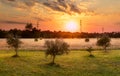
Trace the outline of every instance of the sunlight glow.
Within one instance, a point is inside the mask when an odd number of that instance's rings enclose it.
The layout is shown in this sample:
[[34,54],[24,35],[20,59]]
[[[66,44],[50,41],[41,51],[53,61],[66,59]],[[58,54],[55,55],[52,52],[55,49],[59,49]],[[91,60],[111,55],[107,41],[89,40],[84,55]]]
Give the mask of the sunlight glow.
[[68,21],[70,22],[67,22],[65,27],[66,31],[73,32],[74,32],[78,31],[79,27],[77,23],[78,22],[72,21]]

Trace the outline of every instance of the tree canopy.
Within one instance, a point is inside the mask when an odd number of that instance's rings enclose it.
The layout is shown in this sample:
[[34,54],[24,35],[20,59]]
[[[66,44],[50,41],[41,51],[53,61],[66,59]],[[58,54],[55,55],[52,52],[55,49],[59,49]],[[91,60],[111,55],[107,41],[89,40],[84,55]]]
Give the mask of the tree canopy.
[[111,39],[106,35],[103,35],[99,40],[98,38],[97,44],[98,46],[102,46],[105,51],[106,51],[106,48],[111,45],[110,44]]
[[69,52],[69,48],[68,50],[69,45],[65,42],[63,40],[57,39],[54,41],[52,40],[48,41],[50,40],[45,41],[46,53],[45,51],[46,56],[50,55],[54,58],[53,59],[52,63],[54,64],[54,60],[56,56],[57,55],[61,55],[65,53],[68,54]]
[[19,40],[18,36],[15,35],[15,37],[13,34],[9,34],[7,38],[7,44],[11,47],[15,49],[16,55],[13,56],[18,56],[18,49],[20,46],[22,42]]

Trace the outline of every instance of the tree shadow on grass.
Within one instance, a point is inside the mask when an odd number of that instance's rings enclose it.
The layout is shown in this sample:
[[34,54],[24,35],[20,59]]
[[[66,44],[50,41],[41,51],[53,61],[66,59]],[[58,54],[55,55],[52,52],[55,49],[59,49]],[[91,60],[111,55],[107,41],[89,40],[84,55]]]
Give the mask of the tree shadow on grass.
[[49,68],[54,69],[64,69],[64,66],[60,64],[55,63],[57,64],[47,63],[46,62],[44,63],[38,64],[38,67],[42,68],[51,69]]
[[95,58],[95,56],[94,55],[90,55],[87,57],[91,58]]
[[45,65],[49,66],[56,67],[60,68],[62,66],[60,64],[54,63],[46,63]]
[[21,56],[18,55],[13,55],[12,58],[17,58]]
[[83,56],[86,58],[97,58],[93,55],[86,55],[88,56]]

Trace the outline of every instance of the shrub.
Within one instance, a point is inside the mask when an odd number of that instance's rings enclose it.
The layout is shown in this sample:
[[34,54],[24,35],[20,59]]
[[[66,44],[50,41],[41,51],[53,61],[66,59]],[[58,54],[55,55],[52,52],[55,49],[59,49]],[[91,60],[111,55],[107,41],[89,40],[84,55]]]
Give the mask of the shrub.
[[89,38],[85,38],[85,42],[89,42],[90,41]]

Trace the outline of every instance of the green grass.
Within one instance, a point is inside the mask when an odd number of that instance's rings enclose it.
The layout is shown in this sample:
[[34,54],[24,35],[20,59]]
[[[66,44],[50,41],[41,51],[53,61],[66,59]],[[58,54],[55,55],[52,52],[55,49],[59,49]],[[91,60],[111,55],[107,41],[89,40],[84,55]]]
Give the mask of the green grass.
[[16,58],[14,58],[10,57],[14,54],[14,51],[2,51],[1,49],[0,54],[0,76],[119,76],[120,74],[120,50],[113,50],[107,54],[104,53],[100,51],[95,51],[92,53],[96,56],[93,58],[88,57],[89,53],[85,51],[71,51],[68,55],[58,56],[56,59],[56,63],[60,64],[60,66],[50,66],[46,64],[51,61],[51,57],[45,58],[44,52],[40,51],[20,51],[19,53],[20,57]]

